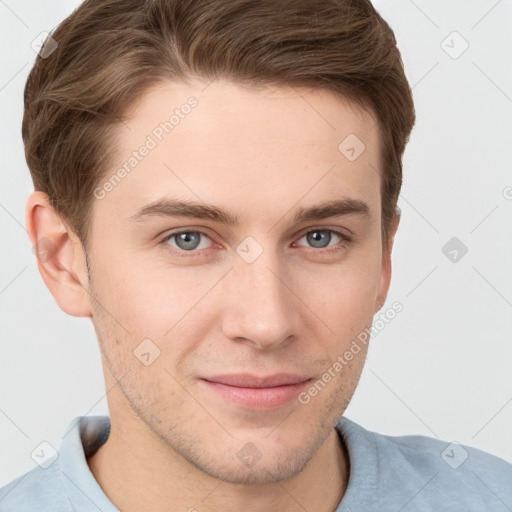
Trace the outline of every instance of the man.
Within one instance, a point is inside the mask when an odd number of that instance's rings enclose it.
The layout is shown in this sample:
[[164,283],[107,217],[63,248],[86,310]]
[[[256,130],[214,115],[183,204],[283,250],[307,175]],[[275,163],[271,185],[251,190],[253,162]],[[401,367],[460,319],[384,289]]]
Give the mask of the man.
[[244,511],[507,510],[512,506],[512,465],[471,447],[452,447],[447,462],[442,453],[448,443],[422,436],[390,437],[371,432],[342,416],[360,379],[368,346],[367,332],[386,299],[391,277],[391,251],[400,216],[396,204],[401,184],[401,158],[415,119],[412,97],[392,32],[367,1],[101,1],[85,1],[47,40],[26,83],[23,137],[35,188],[27,203],[27,225],[32,243],[38,247],[38,269],[56,301],[68,315],[91,317],[100,343],[110,416],[74,418],[57,456],[0,489],[0,510]]

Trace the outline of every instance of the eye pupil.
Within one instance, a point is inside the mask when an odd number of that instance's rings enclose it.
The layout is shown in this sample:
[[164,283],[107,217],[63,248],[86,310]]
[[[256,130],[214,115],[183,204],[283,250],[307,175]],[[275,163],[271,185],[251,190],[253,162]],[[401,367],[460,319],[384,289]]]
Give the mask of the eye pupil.
[[194,250],[199,244],[199,240],[200,234],[196,232],[184,232],[176,235],[175,234],[177,246],[184,250]]
[[[331,233],[326,230],[322,231],[314,231],[310,232],[307,236],[308,240],[308,243],[310,243],[316,248],[322,248],[328,245],[330,241],[331,237]],[[325,241],[326,245],[322,245]]]

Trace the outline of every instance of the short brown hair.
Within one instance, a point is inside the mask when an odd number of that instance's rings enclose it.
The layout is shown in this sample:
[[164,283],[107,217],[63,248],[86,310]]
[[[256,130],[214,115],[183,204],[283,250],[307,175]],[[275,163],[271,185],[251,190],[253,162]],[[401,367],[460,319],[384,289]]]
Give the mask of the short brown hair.
[[325,88],[354,102],[377,117],[381,147],[382,241],[386,247],[402,182],[402,156],[415,120],[413,100],[393,31],[367,0],[86,0],[50,34],[59,46],[47,56],[43,45],[25,84],[22,131],[26,158],[35,188],[48,194],[51,204],[77,235],[87,253],[93,191],[110,170],[115,146],[112,127],[121,121],[125,112],[153,85],[168,80],[186,81],[189,76],[211,80],[219,76],[239,85],[285,85]]

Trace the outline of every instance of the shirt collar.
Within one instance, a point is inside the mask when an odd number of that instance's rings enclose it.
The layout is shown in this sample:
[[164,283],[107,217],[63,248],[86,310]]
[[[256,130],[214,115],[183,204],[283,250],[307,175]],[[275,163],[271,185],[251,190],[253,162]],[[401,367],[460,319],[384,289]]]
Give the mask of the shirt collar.
[[71,421],[60,445],[58,461],[62,480],[68,499],[76,512],[86,512],[93,509],[92,504],[104,512],[119,512],[106,495],[90,470],[86,458],[94,453],[108,438],[110,431],[110,420],[108,416],[79,416]]

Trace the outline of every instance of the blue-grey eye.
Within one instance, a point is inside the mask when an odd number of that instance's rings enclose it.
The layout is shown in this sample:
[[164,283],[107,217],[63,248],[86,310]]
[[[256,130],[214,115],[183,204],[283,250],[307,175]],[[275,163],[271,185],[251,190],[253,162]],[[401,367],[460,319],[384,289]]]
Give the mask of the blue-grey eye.
[[307,238],[307,243],[312,245],[311,247],[320,249],[324,248],[328,246],[332,239],[333,234],[341,240],[342,236],[338,233],[332,230],[325,229],[323,230],[314,230],[307,233],[301,238]]
[[201,243],[201,237],[208,240],[207,235],[198,231],[184,231],[180,232],[172,233],[166,237],[165,242],[168,242],[174,239],[176,245],[171,245],[183,251],[191,251],[208,248],[208,245],[200,247]]

